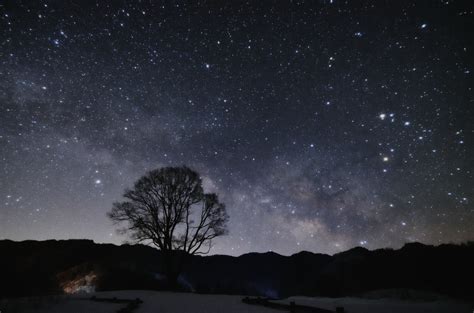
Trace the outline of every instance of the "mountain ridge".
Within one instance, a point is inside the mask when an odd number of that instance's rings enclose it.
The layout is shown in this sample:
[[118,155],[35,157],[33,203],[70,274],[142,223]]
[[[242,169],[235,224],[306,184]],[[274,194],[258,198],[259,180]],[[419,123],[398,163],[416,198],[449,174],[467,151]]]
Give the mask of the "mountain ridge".
[[[272,252],[254,252],[236,256],[223,255],[189,256],[180,280],[183,289],[194,292],[260,295],[274,298],[293,295],[324,296],[344,296],[357,295],[376,290],[391,288],[405,288],[425,290],[460,298],[473,298],[474,292],[471,285],[474,274],[474,242],[463,244],[443,244],[438,246],[410,243],[399,249],[383,249],[369,250],[360,246],[332,255],[303,251],[287,256]],[[110,243],[96,243],[89,239],[53,240],[38,241],[34,240],[14,241],[0,239],[0,278],[0,296],[24,296],[65,292],[65,285],[68,291],[84,288],[94,290],[143,289],[162,289],[163,264],[160,251],[153,247],[142,245],[117,245]]]

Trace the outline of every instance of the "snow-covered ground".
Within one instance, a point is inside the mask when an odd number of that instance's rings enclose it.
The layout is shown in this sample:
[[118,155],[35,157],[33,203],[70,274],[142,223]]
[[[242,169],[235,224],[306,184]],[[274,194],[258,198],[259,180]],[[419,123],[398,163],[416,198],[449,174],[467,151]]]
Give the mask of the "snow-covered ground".
[[[217,295],[204,295],[188,293],[181,293],[146,291],[113,291],[95,293],[96,297],[127,299],[141,298],[144,302],[135,312],[140,313],[263,313],[277,313],[282,311],[241,303],[243,296]],[[333,310],[338,306],[343,306],[348,313],[416,313],[420,312],[427,313],[473,313],[473,305],[454,302],[447,300],[428,301],[398,300],[390,299],[374,300],[355,298],[324,298],[292,297],[281,301],[287,303],[294,301],[298,304],[310,305]],[[33,312],[42,313],[61,313],[66,312],[83,313],[113,313],[125,305],[90,301],[91,294],[87,295],[61,296],[57,297],[21,299],[9,302],[6,308],[6,302],[0,302],[0,312],[11,313]]]
[[49,296],[45,297],[32,297],[9,300],[0,300],[0,313],[65,313],[69,312],[74,313],[84,313],[88,312],[93,313],[114,313],[124,306],[123,304],[105,303],[89,301],[90,300],[80,300],[76,297],[68,296]]
[[321,298],[299,297],[292,297],[277,302],[288,303],[293,300],[297,304],[319,307],[324,309],[335,310],[336,307],[343,307],[346,313],[367,313],[371,312],[378,313],[417,313],[421,312],[426,313],[474,313],[474,305],[465,303],[455,302],[451,300],[418,301],[410,300],[382,299],[343,298]]
[[40,300],[37,298],[24,298],[19,300],[9,301],[8,308],[2,310],[2,304],[0,301],[0,312],[5,313],[65,313],[69,312],[76,313],[114,313],[126,304],[120,304],[97,302],[88,300],[93,295],[99,298],[104,298],[133,299],[140,298],[143,302],[138,309],[133,312],[138,313],[230,313],[278,313],[278,311],[242,303],[243,296],[215,295],[204,295],[188,293],[157,292],[155,291],[137,291],[122,291],[100,292],[92,294],[55,297],[54,300]]

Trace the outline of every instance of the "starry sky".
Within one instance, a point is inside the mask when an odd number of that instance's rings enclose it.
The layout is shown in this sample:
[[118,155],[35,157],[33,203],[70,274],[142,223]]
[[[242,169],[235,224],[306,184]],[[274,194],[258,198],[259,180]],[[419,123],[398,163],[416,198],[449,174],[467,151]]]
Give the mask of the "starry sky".
[[303,250],[333,254],[355,246],[397,248],[412,240],[432,244],[474,240],[473,122],[473,7],[471,1],[246,1],[56,1],[0,1],[0,237],[14,240],[84,238],[120,244],[127,238],[117,234],[106,216],[114,201],[146,171],[163,166],[187,165],[201,173],[206,191],[218,193],[230,214],[229,235],[216,240],[213,253],[238,255],[252,251],[273,251],[287,255]]

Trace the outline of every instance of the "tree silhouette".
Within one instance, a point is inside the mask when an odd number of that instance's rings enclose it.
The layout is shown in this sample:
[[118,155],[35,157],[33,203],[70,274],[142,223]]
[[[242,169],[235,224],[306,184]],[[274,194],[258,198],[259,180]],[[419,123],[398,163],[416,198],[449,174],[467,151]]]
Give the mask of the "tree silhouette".
[[114,203],[112,209],[107,215],[117,224],[126,223],[126,227],[120,229],[121,232],[130,234],[132,239],[135,243],[152,243],[163,252],[167,280],[171,288],[175,288],[177,284],[177,278],[181,271],[186,255],[193,254],[207,254],[212,247],[212,240],[216,237],[226,234],[228,217],[224,204],[220,203],[216,194],[203,192],[201,177],[194,171],[187,167],[182,167],[168,167],[152,170],[138,180],[132,189],[125,190],[124,195],[125,201]]

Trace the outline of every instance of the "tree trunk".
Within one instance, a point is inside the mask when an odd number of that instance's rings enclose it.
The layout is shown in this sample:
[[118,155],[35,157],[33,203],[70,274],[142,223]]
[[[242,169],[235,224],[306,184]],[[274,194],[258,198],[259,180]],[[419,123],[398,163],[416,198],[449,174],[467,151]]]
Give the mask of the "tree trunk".
[[166,251],[164,254],[165,259],[167,286],[170,290],[179,290],[178,278],[181,271],[182,266],[181,257],[176,251]]
[[166,275],[167,281],[167,288],[170,290],[175,291],[179,290],[179,286],[178,281],[179,273],[177,273],[174,271],[168,271]]

